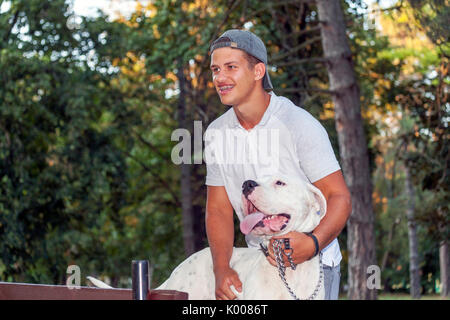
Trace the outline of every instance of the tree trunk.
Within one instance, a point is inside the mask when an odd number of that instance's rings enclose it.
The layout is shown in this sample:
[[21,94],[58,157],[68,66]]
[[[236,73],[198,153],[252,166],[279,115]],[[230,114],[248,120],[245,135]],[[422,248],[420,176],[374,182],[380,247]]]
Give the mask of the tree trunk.
[[[439,244],[439,255],[440,269],[441,291],[441,297],[447,297],[450,295],[449,291],[450,281],[449,264],[449,260],[448,241],[446,237],[446,227],[445,223],[440,223],[438,228],[443,237]],[[438,215],[444,220],[445,214],[440,207],[438,210]]]
[[441,282],[441,296],[444,297],[448,297],[449,295],[450,276],[449,269],[448,241],[444,240],[440,242],[439,254],[440,268],[441,278],[440,276]]
[[385,251],[383,255],[381,266],[381,272],[383,272],[385,270],[388,260],[389,255],[392,248],[392,242],[395,231],[395,229],[401,220],[398,218],[396,218],[394,222],[393,222],[388,234],[388,238],[386,244],[384,245],[385,249]]
[[338,0],[316,0],[321,28],[322,44],[325,57],[328,61],[327,65],[330,85],[330,89],[333,93],[333,101],[335,108],[335,120],[340,150],[341,162],[344,175],[352,196],[352,212],[347,224],[349,260],[348,262],[349,288],[348,299],[376,299],[377,293],[375,289],[369,289],[367,285],[367,276],[368,267],[375,264],[375,246],[373,224],[372,190],[367,146],[360,109],[360,97],[352,62],[351,53],[346,37],[344,17]]
[[[181,198],[182,211],[183,233],[183,239],[186,256],[189,256],[195,252],[194,224],[193,217],[191,185],[191,163],[181,163],[181,176],[180,180]],[[179,86],[178,117],[178,123],[180,128],[189,128],[189,124],[186,118],[186,108],[185,79],[181,58],[178,66],[178,70],[177,74]]]
[[418,255],[418,242],[416,229],[415,212],[415,194],[411,179],[409,168],[406,165],[405,170],[405,186],[408,202],[406,211],[407,219],[409,244],[410,264],[410,294],[413,299],[419,299],[421,294],[420,276],[419,271],[420,271]]

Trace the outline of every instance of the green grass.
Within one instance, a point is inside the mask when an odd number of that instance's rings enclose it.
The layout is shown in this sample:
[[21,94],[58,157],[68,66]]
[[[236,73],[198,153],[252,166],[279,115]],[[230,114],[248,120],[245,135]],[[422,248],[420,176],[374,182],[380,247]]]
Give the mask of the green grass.
[[[411,296],[408,294],[400,293],[396,294],[390,293],[380,293],[382,294],[378,294],[378,300],[412,300]],[[428,294],[426,295],[422,295],[420,299],[418,300],[450,300],[450,297],[448,297],[444,298],[437,294]],[[347,300],[347,296],[344,294],[339,295],[339,300]]]
[[[411,295],[407,294],[380,294],[378,297],[379,300],[412,300]],[[437,294],[430,294],[426,295],[422,295],[420,299],[417,300],[449,300],[449,297],[445,298],[444,298]]]

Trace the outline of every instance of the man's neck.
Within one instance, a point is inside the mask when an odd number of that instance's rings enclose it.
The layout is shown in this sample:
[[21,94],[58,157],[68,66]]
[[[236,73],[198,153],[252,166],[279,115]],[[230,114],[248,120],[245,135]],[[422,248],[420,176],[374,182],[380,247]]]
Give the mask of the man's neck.
[[246,101],[246,102],[236,106],[232,106],[240,123],[244,129],[249,130],[256,126],[261,120],[270,103],[271,95],[264,90],[260,90],[262,91],[257,91],[252,94],[251,98]]

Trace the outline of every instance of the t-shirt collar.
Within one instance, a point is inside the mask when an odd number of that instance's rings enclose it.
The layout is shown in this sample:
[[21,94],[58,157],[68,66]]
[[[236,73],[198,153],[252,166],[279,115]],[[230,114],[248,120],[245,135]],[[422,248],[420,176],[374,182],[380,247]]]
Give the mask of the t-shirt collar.
[[[274,112],[276,108],[276,101],[277,97],[273,91],[268,92],[271,96],[270,101],[268,107],[264,113],[263,116],[260,121],[255,127],[262,126],[266,124],[270,117]],[[238,119],[234,110],[234,108],[231,113],[232,113],[232,127],[236,128],[238,127],[242,127]]]

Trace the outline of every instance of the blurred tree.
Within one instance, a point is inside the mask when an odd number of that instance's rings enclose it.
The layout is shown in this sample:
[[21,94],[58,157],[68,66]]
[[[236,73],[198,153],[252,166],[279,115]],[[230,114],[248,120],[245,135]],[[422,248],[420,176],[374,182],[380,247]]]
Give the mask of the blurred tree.
[[342,168],[352,196],[352,213],[347,223],[349,259],[349,289],[348,296],[352,299],[376,299],[376,291],[368,288],[366,284],[368,266],[375,264],[375,244],[373,226],[373,213],[371,197],[372,193],[370,172],[366,138],[364,133],[360,107],[360,96],[352,61],[352,55],[346,37],[346,27],[339,1],[318,1],[317,4],[321,27],[322,40],[324,56],[328,61],[327,66],[330,82],[330,88],[334,93],[332,97],[335,109],[335,116],[340,148]]
[[[447,44],[436,46],[423,35],[419,21],[415,21],[416,9],[413,10],[405,2],[397,10],[384,13],[378,17],[383,33],[389,37],[391,47],[379,52],[379,57],[386,59],[398,70],[398,76],[386,78],[391,93],[384,98],[376,97],[377,105],[389,105],[387,118],[381,118],[387,123],[391,123],[387,129],[393,131],[391,150],[383,152],[393,154],[392,179],[391,187],[396,185],[394,181],[404,177],[395,173],[396,163],[410,169],[410,175],[416,194],[416,205],[413,222],[417,224],[418,233],[422,234],[421,228],[439,244],[445,253],[448,236],[448,217],[446,213],[445,198],[448,188],[447,176],[448,166],[448,138],[446,134],[448,108],[444,105],[448,103],[444,88],[448,82],[448,60],[444,53]],[[424,259],[425,252],[410,252],[411,257],[417,256],[422,270],[434,265],[433,261]],[[391,194],[389,203],[395,204],[398,191]],[[385,133],[376,139],[381,142],[388,132],[383,129]],[[447,274],[448,263],[441,270],[441,274]],[[421,243],[431,243],[428,241],[420,240],[418,250],[422,247]],[[431,248],[427,248],[423,251],[436,251]],[[415,283],[414,277],[410,275],[410,280]],[[418,269],[411,264],[412,270]],[[440,259],[448,262],[448,258]],[[427,190],[434,190],[430,194]],[[381,189],[376,190],[381,193]],[[401,116],[404,120],[400,121]]]

